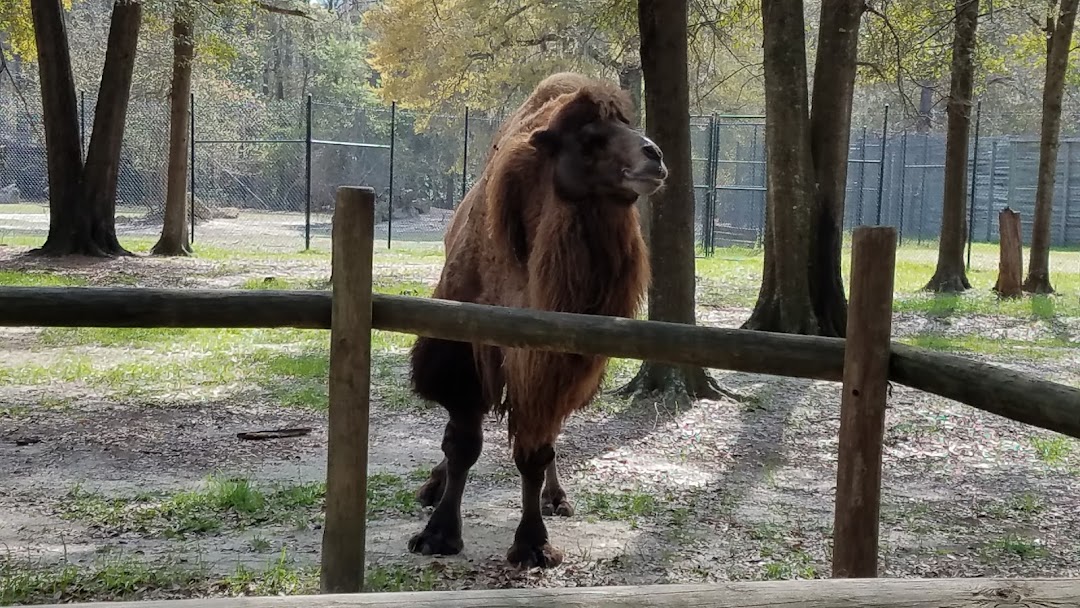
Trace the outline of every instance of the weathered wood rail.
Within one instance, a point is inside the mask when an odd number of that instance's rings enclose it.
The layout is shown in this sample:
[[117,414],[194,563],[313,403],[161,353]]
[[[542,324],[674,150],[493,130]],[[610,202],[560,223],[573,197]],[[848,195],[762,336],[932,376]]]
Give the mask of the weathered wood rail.
[[265,328],[288,327],[331,330],[331,342],[326,519],[323,536],[321,597],[242,598],[88,605],[175,608],[235,608],[255,606],[377,606],[456,607],[535,606],[570,607],[621,606],[810,607],[848,605],[888,607],[1049,606],[1080,605],[1080,580],[1018,581],[821,581],[747,584],[409,594],[337,595],[363,589],[371,331],[377,329],[501,346],[620,357],[765,374],[844,382],[834,549],[833,577],[875,577],[876,567],[883,419],[888,380],[949,398],[1010,419],[1080,438],[1080,393],[1077,389],[993,365],[889,342],[892,294],[891,273],[883,280],[881,260],[895,264],[895,230],[888,228],[859,227],[854,236],[849,341],[834,339],[476,305],[440,300],[371,294],[374,194],[370,188],[341,188],[333,222],[333,292],[290,291],[180,290],[117,288],[0,288],[0,326]]
[[[610,356],[782,376],[837,381],[843,379],[845,340],[839,339],[508,308],[413,297],[376,294],[372,296],[372,325],[374,329],[497,345]],[[70,287],[0,287],[0,326],[269,328],[280,327],[330,329],[332,294],[318,291],[262,291]],[[1003,367],[893,342],[890,347],[889,381],[932,393],[1020,422],[1080,438],[1080,389],[1049,381]]]
[[[1080,579],[827,579],[826,580],[732,583],[709,585],[675,585],[474,591],[414,592],[202,599],[120,603],[64,604],[64,608],[449,608],[637,608],[651,606],[663,608],[830,608],[851,607],[884,608],[1050,608],[1080,606]],[[58,604],[38,608],[62,608]]]

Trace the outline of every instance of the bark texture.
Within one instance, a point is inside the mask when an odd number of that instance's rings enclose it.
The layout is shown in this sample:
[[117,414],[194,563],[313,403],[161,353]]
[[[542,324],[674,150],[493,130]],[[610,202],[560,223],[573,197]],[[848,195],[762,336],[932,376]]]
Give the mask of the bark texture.
[[170,94],[170,133],[168,157],[167,189],[162,232],[160,238],[150,252],[155,255],[182,256],[191,254],[188,229],[187,196],[187,179],[189,167],[190,113],[190,102],[194,48],[193,12],[190,2],[181,0],[174,6],[173,25],[173,53],[172,80]]
[[1062,104],[1071,45],[1079,0],[1061,0],[1060,7],[1048,15],[1046,28],[1047,38],[1047,61],[1042,103],[1042,118],[1040,142],[1040,156],[1032,237],[1028,274],[1023,286],[1023,291],[1041,294],[1049,294],[1054,292],[1050,279],[1049,264],[1051,222],[1060,135]]
[[844,337],[847,325],[847,307],[841,270],[841,252],[847,176],[852,104],[857,66],[858,33],[865,5],[862,0],[826,0],[822,1],[811,113],[811,149],[817,186],[815,207],[812,219],[817,231],[811,235],[810,276],[811,299],[821,335]]
[[947,131],[942,220],[937,267],[925,289],[936,292],[955,293],[971,288],[966,274],[964,252],[967,235],[967,207],[968,155],[974,73],[974,52],[980,0],[956,0],[952,51],[950,95],[947,105]]
[[1014,298],[1022,295],[1021,281],[1023,268],[1022,261],[1022,238],[1020,214],[1006,207],[999,214],[999,230],[1000,234],[999,247],[999,274],[993,290],[1002,298]]

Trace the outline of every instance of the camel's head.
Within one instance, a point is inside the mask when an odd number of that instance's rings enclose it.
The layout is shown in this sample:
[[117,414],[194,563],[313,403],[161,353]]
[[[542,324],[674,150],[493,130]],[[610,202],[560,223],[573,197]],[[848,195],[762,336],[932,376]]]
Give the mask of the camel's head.
[[655,143],[629,125],[630,103],[622,91],[597,91],[586,89],[573,94],[552,117],[546,128],[532,132],[530,143],[542,154],[549,156],[554,161],[554,186],[559,197],[574,202],[599,199],[631,204],[640,196],[650,195],[660,189],[668,175],[661,150]]

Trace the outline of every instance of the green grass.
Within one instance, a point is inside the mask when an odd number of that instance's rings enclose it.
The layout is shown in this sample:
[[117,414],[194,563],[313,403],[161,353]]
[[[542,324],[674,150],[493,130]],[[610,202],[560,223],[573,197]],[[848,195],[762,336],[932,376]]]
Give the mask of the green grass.
[[[169,597],[258,596],[317,594],[319,590],[319,567],[298,562],[283,548],[279,555],[260,568],[252,568],[239,564],[234,571],[222,577],[212,575],[204,563],[187,564],[164,562],[146,562],[127,555],[98,557],[91,565],[77,565],[66,562],[46,565],[0,555],[0,605],[140,600],[159,592],[167,593]],[[365,576],[365,592],[429,591],[436,588],[440,578],[436,566],[377,564],[368,567]]]
[[[0,382],[20,385],[43,385],[58,382],[83,384],[102,389],[113,397],[161,400],[169,398],[199,399],[213,394],[222,387],[231,387],[239,392],[255,388],[265,391],[281,406],[320,410],[326,409],[329,350],[329,333],[323,330],[267,329],[138,329],[114,328],[47,328],[40,332],[40,344],[50,347],[68,347],[58,358],[47,363],[25,363],[0,367]],[[375,330],[372,341],[373,373],[376,395],[390,408],[405,409],[419,405],[401,379],[407,370],[407,352],[415,337]],[[115,358],[80,350],[84,346],[140,349],[147,351],[134,359],[126,352]]]
[[640,518],[653,516],[657,511],[657,501],[652,495],[640,492],[621,493],[601,492],[586,492],[581,494],[582,510],[585,516],[601,520],[616,521],[626,521],[635,526]]
[[128,600],[138,599],[150,589],[184,589],[197,585],[207,576],[204,569],[178,566],[171,564],[150,564],[128,557],[111,557],[99,560],[88,568],[66,563],[49,566],[20,562],[10,557],[0,556],[0,605],[87,601]]
[[0,270],[0,287],[65,287],[84,286],[88,283],[84,278],[67,275],[35,271],[22,271]]
[[952,337],[926,333],[922,333],[910,337],[900,338],[900,342],[927,349],[947,352],[977,354],[1034,360],[1045,360],[1059,358],[1075,354],[1076,343],[1060,338],[1043,339],[1028,341],[1010,339],[992,338],[976,335],[968,335]]
[[1051,466],[1060,464],[1066,461],[1072,450],[1072,440],[1066,437],[1058,435],[1052,436],[1038,436],[1030,438],[1030,442],[1040,460]]
[[995,539],[986,543],[980,555],[985,563],[993,563],[1002,558],[1017,558],[1024,560],[1046,557],[1049,553],[1045,547],[1037,541],[1014,534],[1010,534],[1001,538]]
[[[73,488],[61,503],[62,516],[114,533],[137,533],[145,536],[182,539],[217,533],[226,529],[240,529],[274,523],[292,523],[303,528],[318,521],[325,496],[325,484],[320,482],[260,487],[243,478],[211,477],[201,489],[167,493],[144,493],[127,497],[110,497]],[[368,477],[368,515],[373,519],[391,515],[410,515],[419,511],[412,488],[399,476],[377,472]]]

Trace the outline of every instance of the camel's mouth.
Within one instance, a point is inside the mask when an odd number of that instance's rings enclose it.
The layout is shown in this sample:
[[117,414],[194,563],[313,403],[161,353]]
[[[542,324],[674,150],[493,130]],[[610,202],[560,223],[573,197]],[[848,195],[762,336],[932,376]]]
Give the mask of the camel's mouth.
[[662,175],[659,175],[655,172],[641,173],[625,170],[623,174],[625,185],[639,195],[646,196],[654,193],[663,186],[666,176],[666,171],[662,171]]

